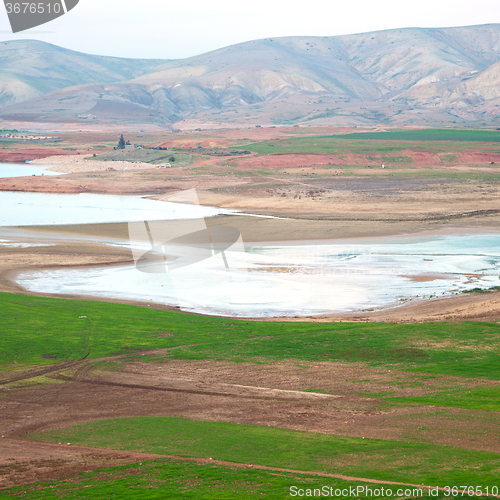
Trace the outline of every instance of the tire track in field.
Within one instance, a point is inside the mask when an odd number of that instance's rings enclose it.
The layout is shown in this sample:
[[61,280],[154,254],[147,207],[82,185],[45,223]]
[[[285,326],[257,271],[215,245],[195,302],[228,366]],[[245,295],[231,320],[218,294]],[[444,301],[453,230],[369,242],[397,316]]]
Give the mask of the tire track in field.
[[[142,355],[164,354],[168,351],[206,344],[188,344],[169,348],[139,350],[128,353],[112,355],[100,358],[88,359],[90,352],[87,352],[83,358],[71,361],[56,363],[40,367],[40,366],[17,371],[10,375],[0,379],[0,386],[34,378],[44,375],[52,375],[58,378],[73,381],[79,380],[79,377],[85,376],[94,366],[103,363],[117,361]],[[71,375],[60,373],[68,370],[72,368],[76,368],[75,374]]]

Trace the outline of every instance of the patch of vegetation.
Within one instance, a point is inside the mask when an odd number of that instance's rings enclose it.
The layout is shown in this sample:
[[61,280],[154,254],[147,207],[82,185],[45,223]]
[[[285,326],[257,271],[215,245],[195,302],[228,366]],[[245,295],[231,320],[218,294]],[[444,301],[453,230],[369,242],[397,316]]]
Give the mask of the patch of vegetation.
[[391,171],[391,173],[378,173],[379,176],[406,178],[433,179],[445,179],[449,181],[472,181],[495,185],[500,184],[500,176],[493,171],[491,172],[476,172],[472,170],[466,171],[452,171],[441,169],[431,169],[425,168],[420,170],[412,172],[403,172]]
[[170,151],[158,150],[147,148],[136,148],[132,146],[127,146],[123,149],[116,149],[94,156],[86,158],[87,161],[92,161],[96,160],[101,161],[125,161],[149,163],[153,165],[164,163],[171,163],[175,162],[175,166],[183,167],[193,163],[192,155],[177,153],[173,153]]
[[336,110],[329,110],[309,117],[304,121],[310,121],[323,118],[328,118],[338,116],[340,113]]
[[300,153],[348,154],[354,151],[367,154],[380,153],[398,152],[406,148],[393,146],[389,149],[386,147],[374,147],[370,144],[362,141],[356,144],[346,140],[338,139],[333,137],[315,136],[311,137],[294,137],[284,138],[280,140],[266,141],[246,145],[252,151],[264,155],[273,154]]
[[419,373],[447,375],[459,376],[473,378],[496,380],[500,380],[500,358],[497,354],[485,355],[480,356],[472,356],[466,361],[458,357],[449,361],[443,361],[437,364],[432,364],[422,367],[415,367],[410,370]]
[[125,148],[127,144],[124,138],[123,134],[121,134],[117,147],[119,149],[125,149]]
[[355,438],[221,422],[198,421],[175,417],[135,417],[104,420],[83,424],[65,429],[49,431],[36,435],[36,439],[42,439],[54,442],[70,442],[77,445],[137,451],[187,457],[210,458],[232,462],[327,473],[341,473],[356,477],[432,485],[478,484],[484,486],[498,486],[500,455],[495,453],[482,452],[435,445],[363,438]]
[[376,160],[382,163],[412,163],[413,161],[412,157],[398,155],[400,156],[384,156],[378,160]]
[[440,155],[440,159],[442,162],[451,163],[456,161],[456,155],[454,154],[442,154],[444,155]]
[[471,409],[500,412],[500,386],[488,386],[478,388],[447,391],[420,396],[402,397],[382,397],[383,401],[398,402],[404,403],[411,402],[429,405],[447,406]]
[[[388,158],[402,156],[406,156],[408,150],[439,154],[444,160],[452,158],[456,153],[476,150],[497,152],[496,143],[500,142],[500,131],[482,131],[443,129],[430,129],[426,131],[394,131],[377,133],[369,132],[323,136],[301,136],[287,137],[254,143],[245,143],[245,147],[258,154],[297,153],[350,154],[372,155],[377,154]],[[390,161],[379,158],[373,161],[386,162]]]
[[196,149],[191,147],[187,148],[183,148],[179,147],[172,148],[172,150],[181,152],[186,153],[193,153],[202,155],[213,156],[220,156],[224,157],[229,156],[238,156],[252,154],[252,152],[247,150],[242,150],[222,148],[205,148],[199,145]]
[[223,175],[232,175],[250,177],[254,177],[258,176],[257,172],[253,171],[227,171],[223,173],[225,174]]
[[[181,460],[158,459],[158,460],[121,466],[78,475],[63,481],[38,483],[4,490],[2,496],[6,498],[24,498],[28,500],[41,500],[57,498],[82,498],[98,500],[112,498],[140,498],[164,500],[174,498],[216,500],[254,500],[259,497],[268,500],[281,500],[290,495],[290,489],[294,486],[301,489],[321,489],[324,485],[330,488],[343,490],[365,486],[374,490],[383,486],[334,478],[323,478],[312,475],[234,467],[211,464],[198,464],[191,461]],[[361,493],[358,498],[367,498],[365,494]],[[445,498],[442,492],[437,498]],[[418,498],[412,495],[405,498]],[[336,498],[348,498],[342,496]]]
[[[367,140],[430,141],[463,141],[486,142],[500,142],[500,132],[491,130],[479,130],[453,129],[433,129],[411,130],[395,130],[384,132],[363,132],[362,137]],[[351,139],[360,139],[360,133],[353,133],[351,134],[339,134],[334,136],[338,138]]]
[[463,290],[462,293],[488,293],[500,290],[500,286],[495,286],[486,289],[480,288],[475,288],[467,290]]
[[[0,339],[0,369],[15,369],[30,365],[44,365],[87,357],[93,359],[123,352],[125,346],[130,353],[159,348],[177,348],[166,353],[167,359],[208,359],[238,361],[268,361],[292,359],[298,360],[364,362],[373,366],[385,366],[431,374],[444,374],[500,380],[500,325],[496,323],[474,322],[451,323],[441,322],[410,324],[281,322],[251,321],[179,313],[121,304],[28,296],[17,294],[0,293],[0,316],[2,327]],[[168,337],[157,334],[165,331],[170,332]]]
[[29,387],[45,385],[60,384],[66,383],[66,381],[61,380],[44,376],[36,377],[11,383],[7,386],[9,389],[17,387]]
[[295,125],[297,122],[307,118],[307,115],[303,115],[297,116],[290,118],[285,118],[282,113],[277,115],[271,118],[271,122],[275,125]]

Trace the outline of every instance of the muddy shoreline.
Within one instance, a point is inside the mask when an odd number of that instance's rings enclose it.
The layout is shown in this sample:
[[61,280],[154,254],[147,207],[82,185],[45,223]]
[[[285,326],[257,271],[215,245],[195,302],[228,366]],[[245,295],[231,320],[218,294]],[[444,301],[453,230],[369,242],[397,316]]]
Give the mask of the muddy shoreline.
[[[39,155],[36,164],[54,165],[53,169],[68,173],[63,176],[0,179],[0,190],[64,193],[103,193],[147,195],[151,196],[196,188],[201,203],[210,206],[239,209],[250,214],[280,217],[222,216],[206,219],[208,226],[226,225],[235,227],[240,231],[245,244],[283,244],[324,242],[330,240],[372,240],[380,237],[470,233],[499,231],[500,225],[500,200],[481,185],[427,182],[422,179],[402,181],[392,177],[380,178],[372,171],[354,170],[351,178],[331,177],[311,178],[319,172],[314,166],[291,170],[311,156],[314,165],[330,164],[334,159],[332,155],[317,154],[301,156],[296,154],[274,155],[236,159],[243,175],[245,166],[270,169],[266,179],[228,176],[219,168],[226,160],[197,158],[193,164],[194,168],[173,168],[160,171],[145,163],[86,160],[88,152],[64,152],[47,148],[30,148],[26,153]],[[0,250],[3,260],[0,266],[0,290],[18,293],[29,293],[14,282],[15,276],[24,271],[52,268],[99,267],[131,262],[130,253],[101,244],[84,243],[87,250],[82,251],[81,240],[99,238],[128,241],[127,223],[110,224],[80,224],[22,228],[34,233],[37,238],[76,237],[73,243],[58,242],[51,250]],[[385,321],[398,322],[475,319],[495,321],[500,317],[497,292],[477,296],[468,294],[433,300],[415,300],[403,306],[377,311],[330,315],[311,318],[287,318],[292,321]],[[161,308],[165,306],[134,301],[124,301],[84,296],[70,297],[131,303]],[[473,160],[491,160],[490,154],[477,153]],[[192,175],[201,168],[216,168],[212,173]],[[10,151],[11,159],[23,151]],[[287,169],[275,175],[277,166]],[[470,167],[450,166],[457,171]],[[332,175],[336,175],[336,169],[328,168]],[[320,184],[328,189],[318,191]],[[418,159],[423,164],[431,159]]]
[[[52,247],[0,248],[0,291],[13,293],[80,300],[89,300],[129,304],[169,311],[180,311],[179,307],[138,300],[127,300],[78,294],[72,295],[29,292],[16,283],[16,278],[21,273],[51,269],[91,268],[131,264],[133,261],[129,249],[109,246],[104,241],[96,241],[96,237],[117,243],[126,242],[128,237],[127,223],[101,224],[13,228],[10,233],[20,231],[31,234],[35,240],[56,243]],[[480,294],[465,294],[434,299],[415,299],[405,304],[381,309],[303,317],[298,316],[267,318],[253,318],[257,321],[354,322],[380,322],[405,323],[431,321],[500,321],[500,291]],[[310,243],[314,241],[297,239],[298,234],[314,235],[317,243],[333,240],[331,231],[325,229],[324,224],[320,224],[311,233],[311,225],[302,228],[302,233],[297,229],[292,236],[289,227],[290,220],[268,219],[240,216],[225,216],[207,219],[208,225],[233,225],[240,229],[246,243],[253,236],[253,243]],[[458,234],[464,232],[483,232],[494,231],[494,227],[488,226],[469,229],[455,225],[449,225],[444,228],[415,233],[411,235]],[[365,240],[370,236],[359,230],[351,241]],[[376,236],[388,236],[380,233]]]

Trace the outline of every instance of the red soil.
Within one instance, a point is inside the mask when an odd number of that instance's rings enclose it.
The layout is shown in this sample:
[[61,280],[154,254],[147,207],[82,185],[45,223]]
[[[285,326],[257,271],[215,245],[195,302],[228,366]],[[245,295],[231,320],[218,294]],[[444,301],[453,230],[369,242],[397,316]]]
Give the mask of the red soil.
[[0,162],[12,162],[10,163],[29,161],[56,155],[64,155],[85,154],[85,151],[70,151],[54,148],[28,148],[30,149],[14,150],[10,150],[6,149],[0,150]]
[[[382,155],[376,154],[365,155],[353,154],[332,154],[310,153],[306,154],[292,153],[285,153],[283,154],[272,154],[265,156],[244,158],[238,161],[238,167],[284,168],[293,167],[335,164],[340,165],[345,164],[378,165],[376,164],[389,163],[384,160]],[[460,153],[456,155],[456,160],[450,166],[458,164],[490,164],[491,162],[500,163],[500,153],[474,152]],[[448,164],[441,160],[438,154],[421,152],[407,151],[402,151],[399,156],[411,158],[411,166],[427,166]]]

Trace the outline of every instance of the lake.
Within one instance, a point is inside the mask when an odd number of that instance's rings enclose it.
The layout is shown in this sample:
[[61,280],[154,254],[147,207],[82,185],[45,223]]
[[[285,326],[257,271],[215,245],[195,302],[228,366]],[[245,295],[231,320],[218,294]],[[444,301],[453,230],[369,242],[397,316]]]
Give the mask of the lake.
[[89,194],[90,193],[68,194],[36,193],[24,192],[8,192],[2,191],[0,195],[0,204],[3,208],[0,214],[0,226],[15,226],[106,223],[149,220],[184,219],[203,217],[209,217],[229,213],[234,213],[234,211],[202,206],[167,202],[148,199],[138,196]]
[[[215,315],[242,317],[304,316],[363,310],[369,310],[404,304],[409,300],[459,294],[467,290],[500,286],[500,233],[484,234],[463,234],[443,236],[376,238],[371,242],[355,243],[331,241],[320,244],[297,243],[293,245],[248,245],[244,252],[229,249],[225,254],[229,270],[220,254],[178,269],[156,274],[140,272],[134,265],[80,270],[53,270],[23,273],[16,282],[32,292],[79,294],[175,305],[186,311]],[[132,243],[146,251],[148,245]]]
[[[183,259],[189,264],[175,269],[164,267],[161,273],[138,270],[135,265],[99,268],[52,270],[22,273],[16,282],[32,292],[77,295],[87,295],[176,305],[185,311],[242,317],[304,316],[392,307],[417,298],[428,298],[461,293],[467,290],[500,286],[500,233],[412,236],[317,243],[297,242],[293,244],[242,245],[231,244],[223,253],[217,252],[191,262],[186,256],[186,244],[153,243],[155,221],[141,234],[142,221],[186,220],[187,233],[202,234],[203,218],[237,213],[231,210],[148,199],[137,196],[8,192],[0,192],[0,205],[5,208],[0,215],[0,226],[4,226],[3,235],[8,234],[8,227],[19,226],[124,222],[137,222],[142,241],[122,242],[102,241],[130,248],[134,256],[163,254],[174,263]],[[52,245],[54,241],[39,242],[36,237],[28,239],[1,236],[0,246],[23,248],[27,246]]]
[[64,175],[60,173],[47,170],[47,169],[52,167],[49,165],[36,165],[28,163],[0,163],[0,178],[23,177],[27,176],[50,175]]

